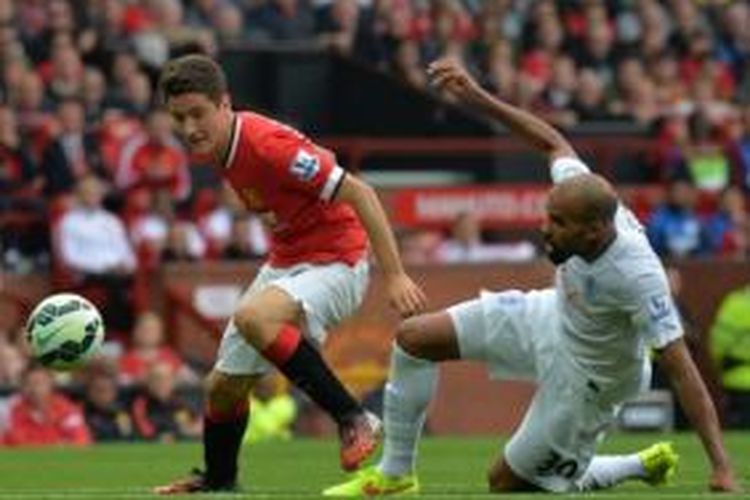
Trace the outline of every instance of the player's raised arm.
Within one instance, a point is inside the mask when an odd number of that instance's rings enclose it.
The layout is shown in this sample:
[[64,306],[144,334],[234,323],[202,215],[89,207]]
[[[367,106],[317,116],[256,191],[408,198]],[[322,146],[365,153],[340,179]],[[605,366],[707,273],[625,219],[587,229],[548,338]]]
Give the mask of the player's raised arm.
[[413,282],[405,272],[398,251],[396,241],[384,210],[373,188],[353,175],[346,174],[336,194],[336,200],[349,204],[357,213],[369,237],[374,252],[386,280],[387,293],[392,304],[404,318],[422,311],[426,305],[426,298],[420,287]]
[[718,416],[713,403],[702,379],[688,351],[683,339],[680,338],[669,343],[660,351],[659,362],[667,374],[677,395],[679,401],[694,428],[700,437],[712,466],[712,473],[709,486],[713,491],[732,492],[741,491],[735,480],[728,455],[723,444]]
[[548,155],[551,160],[560,157],[575,157],[576,153],[564,136],[553,127],[534,115],[522,109],[499,100],[484,90],[455,58],[446,57],[429,64],[428,72],[434,85],[438,88],[446,91],[457,99],[460,103],[478,108],[500,121],[512,131],[525,139],[535,148]]

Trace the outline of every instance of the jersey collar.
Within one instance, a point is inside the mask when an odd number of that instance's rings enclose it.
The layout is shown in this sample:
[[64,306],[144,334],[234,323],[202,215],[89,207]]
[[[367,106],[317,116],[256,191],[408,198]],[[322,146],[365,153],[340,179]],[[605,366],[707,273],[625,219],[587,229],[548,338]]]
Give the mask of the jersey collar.
[[232,164],[237,151],[237,147],[241,133],[242,120],[240,118],[238,114],[234,114],[232,124],[229,146],[221,163],[224,169],[228,169]]

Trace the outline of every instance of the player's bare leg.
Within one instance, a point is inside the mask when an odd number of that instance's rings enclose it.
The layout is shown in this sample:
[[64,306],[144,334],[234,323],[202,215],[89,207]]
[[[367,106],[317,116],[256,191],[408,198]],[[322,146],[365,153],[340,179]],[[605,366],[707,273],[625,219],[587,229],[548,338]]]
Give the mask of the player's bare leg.
[[452,321],[446,311],[409,318],[400,325],[392,350],[389,380],[386,386],[384,406],[385,438],[383,455],[378,465],[363,471],[351,480],[327,489],[323,492],[325,496],[351,497],[376,496],[391,494],[411,494],[419,492],[419,484],[414,470],[418,442],[426,416],[426,409],[433,396],[437,382],[437,361],[459,359],[459,349]]
[[294,384],[303,391],[335,420],[338,426],[341,445],[340,458],[342,468],[350,471],[356,469],[375,452],[381,438],[381,424],[378,418],[365,411],[359,403],[347,390],[328,366],[315,346],[299,331],[304,319],[304,312],[301,305],[283,290],[273,285],[242,303],[234,316],[234,321],[242,336],[269,360]]
[[258,378],[253,376],[231,375],[213,370],[206,379],[206,404],[204,416],[204,426],[203,441],[205,470],[197,469],[188,477],[155,489],[156,493],[165,495],[214,491],[231,491],[236,489],[238,472],[238,457],[249,414],[249,394]]

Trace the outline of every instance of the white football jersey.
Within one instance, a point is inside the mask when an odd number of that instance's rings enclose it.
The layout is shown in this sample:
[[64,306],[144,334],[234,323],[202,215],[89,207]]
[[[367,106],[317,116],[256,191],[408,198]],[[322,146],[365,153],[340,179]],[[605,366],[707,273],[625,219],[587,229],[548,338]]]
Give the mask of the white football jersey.
[[[667,278],[660,260],[651,247],[640,224],[630,210],[621,204],[616,214],[617,237],[607,250],[592,263],[575,256],[558,266],[556,274],[557,301],[561,325],[561,347],[573,365],[584,371],[589,380],[602,390],[615,391],[614,397],[622,392],[631,393],[634,384],[641,383],[641,375],[650,347],[659,348],[682,336],[683,332],[678,313],[672,299]],[[589,172],[588,167],[577,158],[558,158],[551,164],[552,181],[558,183],[573,176]]]

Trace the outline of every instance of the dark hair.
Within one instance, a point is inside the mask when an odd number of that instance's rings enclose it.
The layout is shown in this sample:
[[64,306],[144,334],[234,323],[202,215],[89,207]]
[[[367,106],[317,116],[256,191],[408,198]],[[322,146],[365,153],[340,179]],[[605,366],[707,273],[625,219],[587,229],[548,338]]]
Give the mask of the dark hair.
[[170,60],[161,71],[158,88],[161,101],[166,102],[169,98],[187,93],[197,93],[205,95],[217,104],[227,91],[226,78],[223,71],[219,65],[209,57],[198,54],[191,54]]

